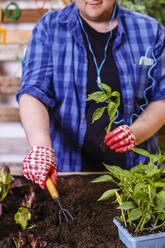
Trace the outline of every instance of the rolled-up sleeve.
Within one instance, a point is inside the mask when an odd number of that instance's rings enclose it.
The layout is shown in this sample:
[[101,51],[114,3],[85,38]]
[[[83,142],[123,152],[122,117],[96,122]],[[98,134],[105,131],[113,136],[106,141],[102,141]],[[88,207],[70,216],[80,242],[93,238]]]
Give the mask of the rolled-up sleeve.
[[151,69],[151,75],[153,86],[152,96],[151,101],[165,99],[165,30],[163,26],[159,24],[159,26],[157,38],[157,43],[155,47],[155,65],[153,71],[153,73]]
[[53,74],[52,57],[49,34],[49,15],[45,15],[36,25],[33,30],[32,35],[25,53],[22,64],[22,75],[20,87],[16,95],[16,98],[18,102],[22,94],[28,94],[38,99],[46,105],[52,108],[55,104],[55,99],[53,85]]

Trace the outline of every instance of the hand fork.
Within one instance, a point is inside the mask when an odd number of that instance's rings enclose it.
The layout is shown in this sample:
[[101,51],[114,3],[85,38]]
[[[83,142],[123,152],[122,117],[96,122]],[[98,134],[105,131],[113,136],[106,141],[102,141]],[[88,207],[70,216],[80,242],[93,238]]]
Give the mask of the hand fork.
[[57,202],[60,209],[58,214],[59,216],[59,223],[61,226],[62,220],[62,215],[61,217],[62,213],[64,217],[67,224],[69,224],[69,218],[73,221],[74,219],[70,212],[67,209],[63,208],[61,204],[59,199],[59,195],[57,190],[54,184],[50,178],[48,177],[47,181],[46,182],[46,186],[52,198]]

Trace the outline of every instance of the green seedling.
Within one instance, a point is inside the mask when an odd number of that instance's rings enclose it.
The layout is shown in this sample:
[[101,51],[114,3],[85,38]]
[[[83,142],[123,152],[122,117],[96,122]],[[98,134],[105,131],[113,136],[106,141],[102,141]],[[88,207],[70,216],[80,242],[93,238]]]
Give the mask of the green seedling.
[[15,220],[18,225],[19,223],[24,231],[27,227],[29,219],[30,221],[31,219],[31,213],[28,208],[24,207],[20,207],[14,217]]
[[[35,196],[35,192],[33,190],[31,186],[30,189],[30,193],[26,195],[25,196],[21,203],[21,207],[19,207],[15,215],[14,216],[15,222],[20,225],[23,231],[27,230],[25,229],[30,229],[34,227],[34,225],[28,226],[28,222],[30,221],[32,216],[31,214],[31,210],[33,202],[36,198]],[[11,234],[11,236],[13,240],[16,247],[16,248],[20,248],[24,246],[27,242],[27,237],[25,237],[29,235],[24,235],[22,231],[21,233],[20,230],[17,235]],[[33,246],[31,247],[35,247],[37,246]]]
[[13,234],[11,234],[11,237],[14,243],[16,248],[20,248],[24,247],[24,246],[26,243],[26,239],[21,232],[18,232],[18,236],[17,237]]
[[109,119],[109,124],[107,128],[106,126],[106,133],[108,133],[111,129],[112,124],[115,118],[117,110],[120,104],[120,93],[117,91],[112,91],[111,87],[103,83],[98,83],[98,85],[104,90],[97,91],[93,93],[88,95],[87,101],[91,101],[92,100],[96,102],[97,103],[105,103],[105,106],[97,108],[92,117],[92,123],[94,123],[94,122],[102,117],[105,111],[107,111]]
[[115,196],[116,200],[112,203],[117,203],[117,208],[121,210],[121,216],[116,218],[120,221],[123,222],[126,228],[130,226],[134,228],[135,233],[142,232],[146,228],[150,227],[150,232],[156,229],[163,230],[165,229],[165,162],[165,155],[159,154],[154,155],[150,153],[143,149],[137,148],[133,148],[132,150],[137,153],[146,156],[148,159],[148,163],[144,164],[140,163],[128,171],[117,166],[104,165],[108,171],[108,175],[104,175],[97,178],[92,181],[93,183],[104,182],[111,182],[115,183],[116,187],[105,192],[102,195],[98,200],[99,201],[108,199]]
[[14,179],[15,178],[11,176],[10,170],[8,166],[3,166],[0,170],[0,215],[2,215],[2,202],[5,198],[7,195],[9,191],[12,187],[12,183]]
[[30,192],[27,196],[26,194],[25,196],[21,203],[21,208],[20,206],[14,217],[15,220],[17,224],[19,224],[22,228],[24,230],[27,228],[29,220],[31,220],[31,210],[33,202],[36,198],[35,196],[35,192],[33,190],[31,186],[30,188]]

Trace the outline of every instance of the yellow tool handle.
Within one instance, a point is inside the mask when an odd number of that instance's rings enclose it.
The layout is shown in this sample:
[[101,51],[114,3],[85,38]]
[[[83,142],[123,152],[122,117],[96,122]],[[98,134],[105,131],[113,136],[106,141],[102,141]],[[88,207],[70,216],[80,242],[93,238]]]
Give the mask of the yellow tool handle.
[[49,192],[53,199],[56,198],[60,197],[59,196],[58,192],[54,184],[50,178],[48,177],[47,181],[46,182],[46,186]]

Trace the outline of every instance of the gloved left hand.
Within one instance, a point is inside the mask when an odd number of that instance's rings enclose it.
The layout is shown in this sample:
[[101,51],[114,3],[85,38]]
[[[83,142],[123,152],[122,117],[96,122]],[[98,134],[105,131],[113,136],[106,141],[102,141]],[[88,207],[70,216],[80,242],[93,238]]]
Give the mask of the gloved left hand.
[[53,149],[49,147],[38,146],[34,146],[34,148],[33,146],[28,154],[27,154],[22,163],[22,168],[23,174],[28,180],[32,180],[33,181],[41,187],[42,189],[46,189],[46,181],[49,175],[56,187],[57,183],[57,168],[55,158],[55,153]]
[[116,151],[121,153],[129,151],[133,148],[135,147],[135,137],[129,127],[130,126],[125,125],[121,125],[110,132],[106,135],[104,141],[108,147],[109,145],[110,149],[112,149]]

